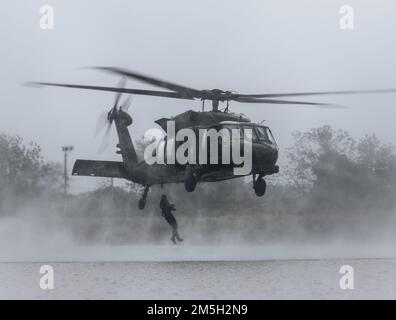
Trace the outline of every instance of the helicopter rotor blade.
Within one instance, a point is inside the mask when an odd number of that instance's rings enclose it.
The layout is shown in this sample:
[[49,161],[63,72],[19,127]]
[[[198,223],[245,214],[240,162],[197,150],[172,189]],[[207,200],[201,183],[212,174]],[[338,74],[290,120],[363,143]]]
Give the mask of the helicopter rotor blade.
[[162,80],[145,75],[124,69],[120,68],[112,67],[93,67],[96,69],[105,71],[119,75],[121,75],[138,80],[145,83],[164,88],[177,92],[182,96],[188,99],[195,98],[201,98],[201,90],[198,90],[191,88],[179,85],[163,80]]
[[[123,92],[117,92],[115,97],[114,106],[115,107],[117,107],[119,103],[122,93]],[[126,83],[126,78],[124,77],[122,77],[118,84],[118,88],[124,88]]]
[[307,96],[330,95],[339,95],[360,94],[364,94],[387,93],[395,93],[396,89],[381,89],[377,90],[360,90],[338,91],[333,91],[311,92],[289,93],[262,94],[234,94],[232,98],[271,98],[286,97],[303,96]]
[[129,109],[131,104],[134,97],[135,96],[129,95],[127,99],[124,102],[121,107],[121,110],[125,112],[128,112]]
[[97,151],[97,154],[100,154],[104,152],[108,147],[110,143],[110,139],[111,135],[110,134],[112,127],[113,127],[111,122],[109,120],[107,125],[106,130],[102,138],[102,142]]
[[243,103],[253,103],[274,104],[285,104],[304,105],[308,105],[321,107],[330,108],[345,108],[344,106],[331,104],[323,103],[310,102],[298,101],[281,100],[267,99],[244,98],[243,98],[236,98],[232,99],[232,100]]
[[108,124],[108,117],[107,119],[108,114],[107,112],[103,112],[98,118],[95,129],[94,136],[96,138],[101,130]]
[[92,90],[103,91],[114,92],[118,92],[130,94],[142,95],[162,97],[182,99],[193,100],[194,98],[184,96],[177,92],[156,91],[152,90],[146,90],[127,88],[110,87],[102,86],[79,85],[75,84],[50,83],[48,82],[31,82],[27,85],[35,85],[50,86],[59,87],[72,88]]
[[[115,102],[115,106],[118,106],[122,93],[172,98],[191,100],[196,99],[218,101],[237,101],[243,103],[289,104],[302,105],[309,105],[334,108],[340,108],[341,106],[332,104],[309,102],[297,101],[279,100],[276,98],[289,97],[316,96],[325,95],[340,95],[363,94],[374,94],[395,93],[396,89],[362,90],[334,91],[301,92],[287,93],[248,94],[241,94],[231,91],[225,91],[217,89],[207,90],[199,90],[173,83],[125,69],[116,67],[92,67],[92,68],[123,76],[118,87],[93,86],[68,84],[41,82],[30,83],[30,84],[63,87],[84,89],[104,91],[116,92]],[[146,90],[138,89],[124,88],[126,78],[130,78],[152,85],[170,90],[169,92],[165,91]],[[125,105],[124,110],[128,109]]]

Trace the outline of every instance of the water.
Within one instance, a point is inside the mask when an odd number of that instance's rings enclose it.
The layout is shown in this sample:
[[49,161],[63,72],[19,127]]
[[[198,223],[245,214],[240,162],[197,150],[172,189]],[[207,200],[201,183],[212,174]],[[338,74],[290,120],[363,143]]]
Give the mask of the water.
[[[58,248],[56,253],[44,245],[42,251],[18,252],[17,248],[7,251],[13,253],[14,263],[3,249],[0,256],[0,298],[5,299],[194,299],[377,299],[385,298],[396,299],[396,258],[392,257],[392,248],[373,251],[368,248],[328,248],[309,246],[279,246],[265,247],[239,247],[139,246]],[[39,288],[39,268],[44,263],[52,265],[55,272],[55,289],[46,291]],[[339,285],[340,276],[339,271],[341,265],[352,265],[354,272],[354,290],[342,290]],[[73,258],[76,262],[68,262]],[[20,254],[17,260],[15,254]]]

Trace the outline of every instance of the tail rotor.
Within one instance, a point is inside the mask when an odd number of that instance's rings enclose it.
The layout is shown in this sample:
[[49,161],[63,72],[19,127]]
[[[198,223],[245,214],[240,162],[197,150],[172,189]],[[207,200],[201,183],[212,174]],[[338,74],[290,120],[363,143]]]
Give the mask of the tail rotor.
[[[97,154],[104,152],[110,144],[110,135],[114,118],[119,111],[127,112],[129,109],[132,102],[131,95],[128,95],[127,99],[120,105],[122,94],[121,92],[117,92],[115,96],[114,102],[113,106],[111,110],[107,112],[103,112],[98,118],[95,130],[94,136],[97,137],[100,132],[105,128],[106,128],[102,138],[102,141],[98,150]],[[126,77],[122,77],[118,84],[118,88],[124,88],[126,83]]]

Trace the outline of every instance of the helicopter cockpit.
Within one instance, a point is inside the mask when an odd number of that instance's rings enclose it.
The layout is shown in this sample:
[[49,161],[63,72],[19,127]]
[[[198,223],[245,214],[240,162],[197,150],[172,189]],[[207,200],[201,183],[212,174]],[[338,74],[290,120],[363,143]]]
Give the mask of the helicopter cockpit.
[[236,129],[240,130],[240,138],[243,139],[244,135],[244,129],[252,129],[252,141],[258,143],[263,143],[268,144],[277,149],[277,145],[275,139],[269,127],[257,124],[251,123],[244,123],[238,122],[224,121],[219,124],[219,127],[229,129],[229,130]]
[[256,125],[257,126],[253,126],[253,140],[255,139],[259,141],[265,142],[271,144],[276,147],[277,145],[275,140],[270,129],[268,127]]

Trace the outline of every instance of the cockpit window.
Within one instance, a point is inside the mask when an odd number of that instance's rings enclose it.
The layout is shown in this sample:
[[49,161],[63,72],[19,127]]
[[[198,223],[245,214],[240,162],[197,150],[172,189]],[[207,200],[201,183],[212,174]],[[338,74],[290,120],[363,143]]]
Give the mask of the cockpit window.
[[276,146],[276,143],[274,138],[271,133],[270,129],[264,126],[242,125],[230,124],[226,124],[224,125],[212,127],[215,129],[219,131],[219,130],[224,129],[228,129],[230,133],[230,136],[232,136],[232,130],[235,129],[239,130],[240,134],[240,139],[243,140],[244,138],[244,130],[248,129],[253,131],[252,132],[252,140],[255,141],[263,141],[267,143],[270,143]]
[[256,130],[257,134],[259,140],[268,142],[269,140],[267,135],[267,131],[266,133],[265,128],[261,127],[255,127],[255,132]]
[[268,128],[266,128],[266,132],[269,140],[272,144],[276,145],[276,142],[272,134],[270,129]]
[[266,127],[256,126],[255,129],[256,132],[259,140],[262,141],[276,145],[275,139],[273,137],[271,132],[269,128]]

